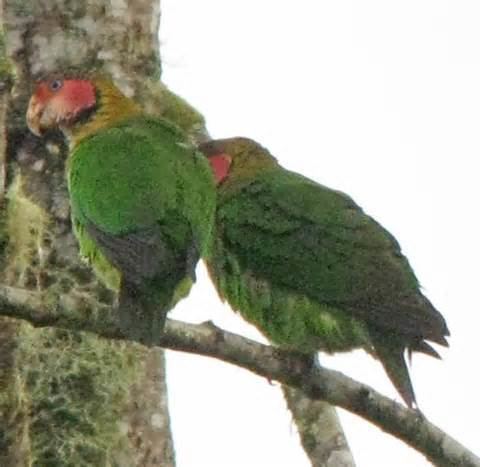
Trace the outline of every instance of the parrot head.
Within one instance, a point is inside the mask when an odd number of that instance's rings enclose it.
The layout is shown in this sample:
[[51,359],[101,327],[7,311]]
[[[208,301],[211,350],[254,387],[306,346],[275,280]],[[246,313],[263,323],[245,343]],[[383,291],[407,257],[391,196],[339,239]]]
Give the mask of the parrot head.
[[112,126],[121,120],[140,112],[139,106],[131,99],[125,96],[110,80],[101,78],[90,79],[82,78],[70,78],[66,79],[55,78],[41,81],[37,84],[33,94],[30,99],[26,116],[27,124],[31,132],[38,136],[42,136],[47,130],[60,129],[74,143],[102,128]]
[[34,92],[30,99],[26,116],[28,128],[37,136],[41,136],[48,130],[57,128],[62,129],[67,129],[95,110],[97,99],[95,86],[90,80],[76,79],[61,79],[56,78],[39,82],[36,87]]
[[217,186],[232,178],[236,178],[242,176],[254,176],[261,171],[278,165],[276,160],[269,152],[269,151],[256,142],[250,139],[242,137],[235,137],[226,139],[212,140],[202,144],[199,147],[200,151],[207,157],[215,177]]

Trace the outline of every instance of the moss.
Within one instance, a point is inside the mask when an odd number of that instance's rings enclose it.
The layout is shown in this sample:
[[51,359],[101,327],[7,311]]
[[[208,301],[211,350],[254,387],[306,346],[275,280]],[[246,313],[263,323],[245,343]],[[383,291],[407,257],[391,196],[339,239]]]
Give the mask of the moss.
[[0,84],[3,86],[12,82],[14,77],[13,72],[13,67],[10,61],[7,59],[5,51],[5,37],[3,31],[0,31]]
[[3,258],[9,242],[8,232],[7,227],[6,203],[1,203],[0,206],[0,258]]
[[25,441],[25,426],[21,421],[25,412],[22,396],[23,392],[21,386],[21,382],[15,369],[14,358],[17,342],[16,338],[18,327],[16,323],[12,320],[2,318],[0,333],[0,353],[2,356],[0,364],[0,465],[10,465],[10,453],[15,452],[17,456]]
[[51,329],[40,332],[26,326],[17,350],[18,369],[21,367],[22,397],[28,399],[29,413],[29,429],[32,466],[80,466],[85,465],[108,466],[111,451],[118,448],[123,435],[119,429],[118,422],[128,398],[130,385],[141,369],[137,363],[141,360],[143,350],[139,347],[99,339],[91,335]]
[[[5,409],[13,425],[0,430],[0,452],[7,452],[7,447],[19,451],[19,438],[25,438],[25,457],[34,466],[110,466],[111,452],[130,448],[117,422],[125,412],[131,383],[141,378],[145,351],[142,347],[100,339],[93,335],[52,329],[38,331],[27,325],[21,325],[16,343],[14,375],[8,376],[8,391],[0,391],[0,410]],[[30,180],[17,171],[8,192],[8,205],[3,237],[8,236],[9,242],[6,251],[5,279],[7,283],[30,289],[37,289],[43,293],[45,307],[54,309],[58,299],[67,302],[74,320],[84,314],[96,315],[106,313],[114,298],[113,294],[100,286],[87,269],[78,264],[61,265],[51,250],[55,243],[55,221],[25,193]],[[44,290],[46,278],[48,276],[48,288]]]
[[34,3],[29,0],[12,0],[10,4],[10,6],[15,14],[16,15],[20,17],[30,16],[33,12],[34,7]]
[[6,231],[8,232],[9,242],[7,250],[7,259],[8,265],[5,271],[5,275],[8,283],[16,283],[17,285],[26,286],[30,276],[27,272],[31,271],[31,266],[36,264],[38,259],[41,261],[44,256],[42,253],[42,242],[48,232],[49,216],[44,210],[30,200],[25,194],[23,188],[23,178],[18,173],[6,194],[9,201],[7,210]]
[[179,127],[185,132],[194,140],[200,140],[205,138],[205,122],[204,118],[194,107],[181,97],[169,90],[167,86],[159,81],[149,80],[145,80],[144,85],[139,92],[138,99],[149,113],[159,115],[169,120]]

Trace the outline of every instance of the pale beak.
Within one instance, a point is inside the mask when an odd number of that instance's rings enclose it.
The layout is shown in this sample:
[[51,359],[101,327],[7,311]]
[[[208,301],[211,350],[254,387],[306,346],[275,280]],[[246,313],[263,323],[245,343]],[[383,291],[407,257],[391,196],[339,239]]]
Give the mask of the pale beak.
[[37,136],[41,137],[43,133],[41,123],[44,107],[38,100],[34,94],[30,99],[26,115],[26,119],[27,125],[30,131]]

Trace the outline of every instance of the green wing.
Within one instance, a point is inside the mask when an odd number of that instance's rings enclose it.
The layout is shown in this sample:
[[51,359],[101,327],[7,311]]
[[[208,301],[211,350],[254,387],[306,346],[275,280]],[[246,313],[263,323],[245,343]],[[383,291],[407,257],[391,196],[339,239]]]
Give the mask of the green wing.
[[[166,310],[187,293],[194,279],[194,270],[200,254],[207,254],[210,247],[213,214],[215,206],[215,192],[212,174],[207,162],[187,142],[183,134],[167,123],[153,118],[137,117],[119,126],[104,130],[81,142],[69,158],[67,170],[73,223],[82,254],[87,258],[103,281],[112,288],[119,291],[119,306],[125,330],[134,327],[143,312],[146,332],[151,324],[143,310],[150,310],[157,323],[155,310]],[[140,300],[142,304],[138,312],[132,310]]]
[[244,185],[234,193],[228,193],[228,185],[220,196],[217,222],[224,249],[237,259],[241,271],[268,282],[273,290],[286,290],[315,302],[327,309],[340,310],[376,329],[389,330],[416,340],[426,338],[445,344],[446,326],[441,316],[421,293],[414,274],[395,239],[375,221],[364,213],[348,196],[320,185],[297,174],[283,170],[275,169],[263,174],[251,183]]
[[[99,228],[113,234],[121,234],[141,227],[150,226],[158,220],[164,219],[171,210],[182,211],[184,198],[181,192],[184,180],[181,171],[189,172],[196,170],[193,149],[185,145],[185,140],[165,125],[154,119],[136,118],[122,125],[99,132],[80,144],[70,157],[68,170],[69,176],[69,187],[73,212],[78,219],[92,222]],[[188,218],[190,213],[184,212]]]
[[166,273],[180,263],[179,256],[188,257],[192,244],[201,254],[208,246],[215,200],[212,176],[207,163],[187,142],[183,134],[164,121],[146,117],[136,117],[119,126],[101,131],[80,144],[69,158],[68,167],[68,177],[72,215],[77,232],[86,232],[99,248],[104,256],[131,281],[154,277],[162,263]]

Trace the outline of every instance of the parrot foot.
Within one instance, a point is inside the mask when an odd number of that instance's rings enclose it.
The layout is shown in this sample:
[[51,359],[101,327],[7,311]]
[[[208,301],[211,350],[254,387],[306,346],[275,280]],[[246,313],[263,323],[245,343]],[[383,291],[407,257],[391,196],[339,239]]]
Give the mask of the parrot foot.
[[153,313],[146,313],[145,310],[134,310],[140,312],[132,313],[131,309],[126,313],[121,307],[115,308],[115,320],[122,335],[129,339],[140,343],[146,346],[151,347],[158,345],[163,333],[165,322],[165,315],[159,312]]
[[289,373],[300,374],[307,377],[316,370],[319,365],[318,359],[316,353],[307,353],[299,351],[276,348],[275,351],[275,355],[283,361],[287,365]]

